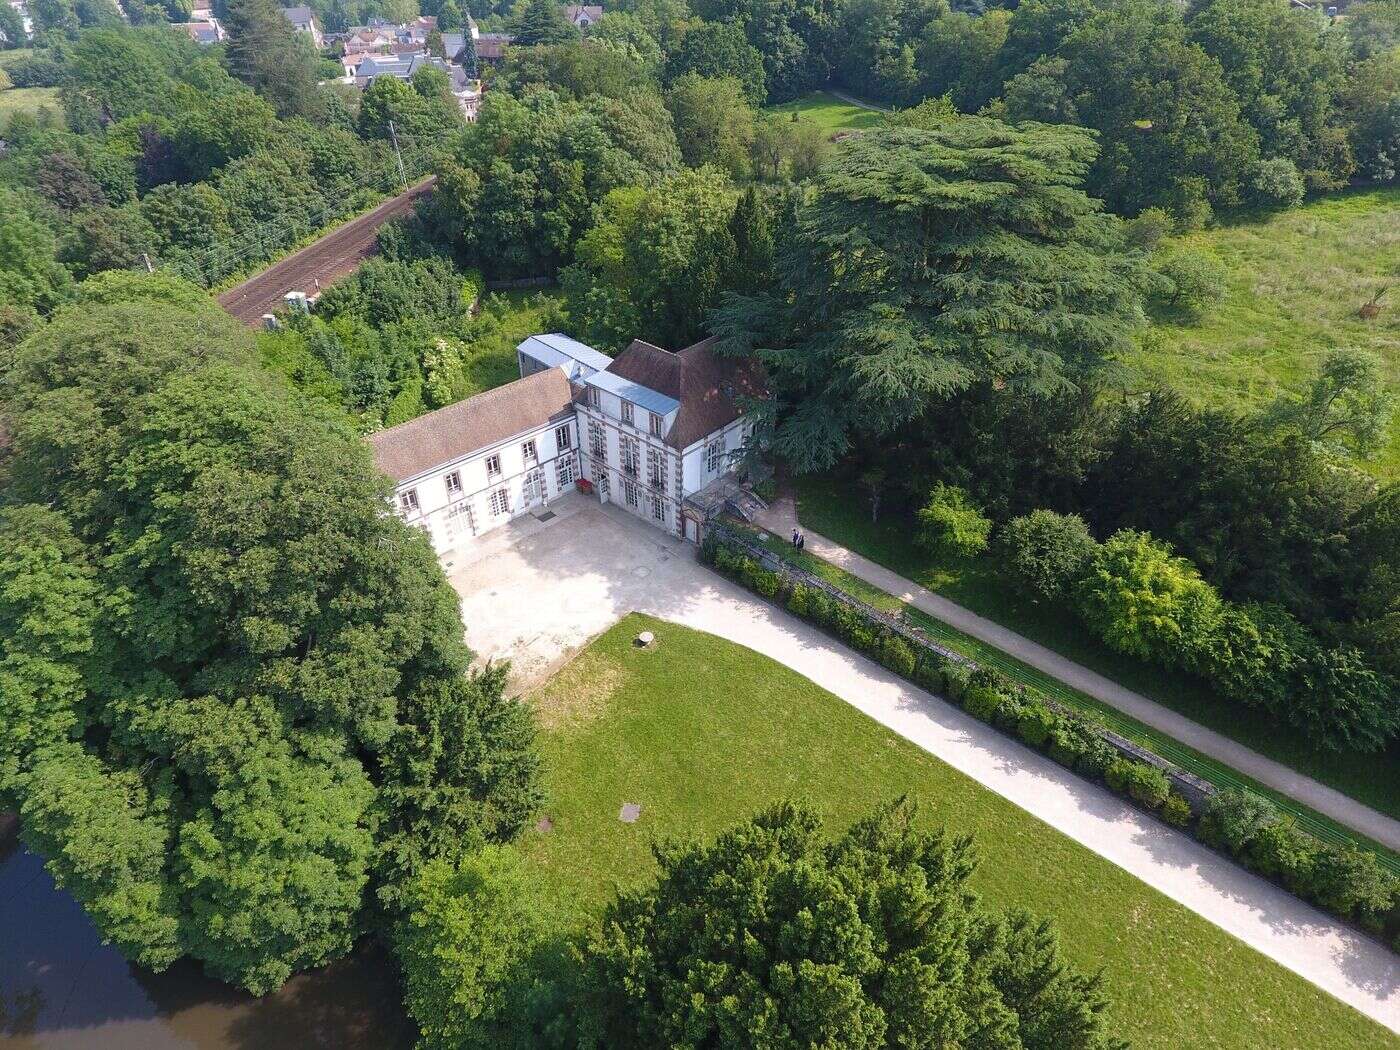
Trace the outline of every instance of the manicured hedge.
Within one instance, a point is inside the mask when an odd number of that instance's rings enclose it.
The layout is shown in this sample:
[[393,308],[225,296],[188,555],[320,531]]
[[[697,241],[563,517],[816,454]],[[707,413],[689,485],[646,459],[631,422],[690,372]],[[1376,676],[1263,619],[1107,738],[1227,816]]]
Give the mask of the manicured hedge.
[[1171,790],[1171,780],[1159,766],[1124,756],[1092,721],[1064,709],[992,669],[954,660],[930,647],[910,642],[857,600],[837,598],[797,577],[773,571],[738,544],[722,538],[712,527],[701,549],[701,559],[760,595],[782,604],[796,616],[822,627],[902,677],[959,704],[971,717],[998,727],[1062,765],[1134,802],[1177,828],[1194,829],[1199,839],[1316,905],[1384,937],[1400,952],[1400,881],[1383,870],[1373,854],[1357,848],[1327,846],[1298,829],[1266,800],[1245,791],[1222,791],[1212,797],[1198,819],[1187,799]]

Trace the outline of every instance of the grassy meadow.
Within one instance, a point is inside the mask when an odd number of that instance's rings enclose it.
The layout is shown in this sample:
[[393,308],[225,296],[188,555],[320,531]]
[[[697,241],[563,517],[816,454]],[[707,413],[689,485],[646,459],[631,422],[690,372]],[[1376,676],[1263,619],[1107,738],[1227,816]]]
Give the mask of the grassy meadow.
[[855,130],[879,126],[883,118],[880,112],[855,105],[825,91],[809,93],[801,99],[768,108],[769,112],[790,114],[797,113],[801,119],[809,120],[826,130],[833,133],[844,130]]
[[[1384,358],[1391,383],[1400,389],[1400,187],[1338,193],[1268,217],[1230,223],[1181,238],[1184,243],[1212,250],[1228,269],[1226,297],[1198,323],[1182,324],[1160,317],[1144,349],[1129,360],[1146,381],[1166,383],[1202,404],[1255,409],[1285,391],[1303,388],[1329,349],[1351,347],[1371,350]],[[1390,444],[1369,466],[1380,478],[1400,478],[1400,421],[1392,424]],[[1363,320],[1358,311],[1384,284],[1392,285],[1377,319]]]
[[[1136,1048],[1340,1048],[1392,1046],[1391,1034],[1151,888],[890,731],[802,676],[757,653],[712,636],[634,614],[621,620],[529,698],[539,716],[552,829],[527,832],[519,846],[538,874],[564,901],[596,910],[619,885],[636,884],[654,871],[649,845],[660,837],[708,835],[783,797],[805,797],[838,829],[882,801],[906,792],[920,799],[926,819],[976,836],[981,860],[974,887],[997,907],[1021,905],[1054,918],[1072,960],[1089,970],[1104,966],[1119,1028]],[[617,818],[623,801],[642,804],[640,821],[625,825]],[[656,633],[658,645],[639,651],[630,641],[642,628]]]

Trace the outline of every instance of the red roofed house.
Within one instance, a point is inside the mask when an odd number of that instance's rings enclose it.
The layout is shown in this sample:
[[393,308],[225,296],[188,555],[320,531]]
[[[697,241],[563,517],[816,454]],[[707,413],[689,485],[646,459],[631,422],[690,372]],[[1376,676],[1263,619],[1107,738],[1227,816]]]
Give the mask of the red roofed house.
[[602,501],[611,502],[662,529],[698,543],[704,520],[720,501],[706,496],[733,487],[732,472],[751,429],[742,409],[743,398],[763,396],[762,378],[753,362],[719,357],[708,340],[674,353],[637,339],[614,359],[559,333],[529,337],[517,347],[521,379],[370,436],[376,464],[395,481],[395,509],[409,522],[427,533],[439,553],[466,545],[473,538],[570,491],[581,478]]

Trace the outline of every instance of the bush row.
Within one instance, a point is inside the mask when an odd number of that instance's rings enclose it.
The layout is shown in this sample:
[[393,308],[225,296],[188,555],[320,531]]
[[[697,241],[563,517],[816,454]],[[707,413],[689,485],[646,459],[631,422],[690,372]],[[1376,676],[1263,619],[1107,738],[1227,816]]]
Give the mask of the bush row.
[[1265,799],[1244,791],[1228,790],[1213,795],[1199,815],[1159,766],[1128,757],[1106,739],[1103,729],[1088,719],[1064,709],[995,670],[948,657],[928,646],[910,642],[857,601],[835,598],[822,589],[768,568],[744,549],[711,529],[701,549],[701,559],[760,595],[784,605],[792,613],[827,630],[897,674],[960,705],[970,716],[1000,729],[1080,775],[1104,785],[1176,827],[1193,831],[1203,842],[1234,857],[1238,862],[1328,911],[1386,938],[1400,952],[1400,881],[1383,870],[1372,853],[1353,846],[1334,848],[1300,830]]
[[1121,530],[1099,544],[1079,517],[1040,510],[1005,523],[998,535],[998,556],[1018,581],[1045,598],[1064,603],[1109,647],[1167,668],[1199,676],[1226,698],[1263,710],[1272,718],[1300,730],[1307,739],[1337,749],[1372,751],[1385,747],[1400,728],[1400,682],[1376,669],[1354,646],[1326,644],[1280,606],[1226,601],[1189,561],[1176,555],[1170,546],[1141,531]]

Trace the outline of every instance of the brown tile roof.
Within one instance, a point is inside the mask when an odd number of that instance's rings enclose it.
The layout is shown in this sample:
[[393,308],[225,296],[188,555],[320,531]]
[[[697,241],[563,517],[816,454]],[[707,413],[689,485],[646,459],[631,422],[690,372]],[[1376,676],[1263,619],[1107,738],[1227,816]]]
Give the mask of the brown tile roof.
[[739,418],[742,412],[734,399],[739,396],[763,397],[765,390],[761,369],[754,360],[721,357],[712,351],[714,339],[710,338],[674,353],[637,339],[617,356],[607,371],[675,399],[681,406],[665,440],[674,448],[683,449]]
[[474,396],[369,436],[377,468],[400,482],[554,420],[568,417],[572,412],[572,389],[563,369],[551,368]]

